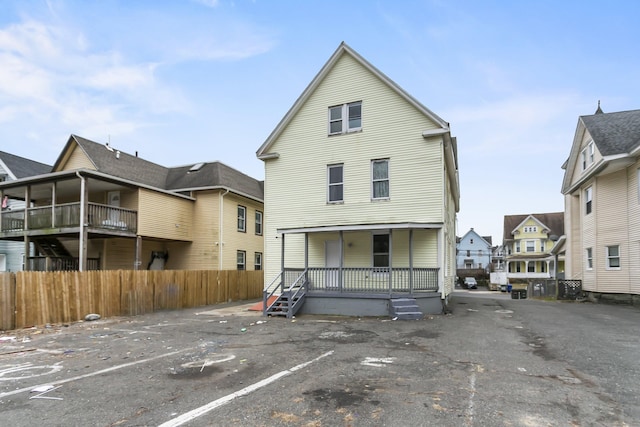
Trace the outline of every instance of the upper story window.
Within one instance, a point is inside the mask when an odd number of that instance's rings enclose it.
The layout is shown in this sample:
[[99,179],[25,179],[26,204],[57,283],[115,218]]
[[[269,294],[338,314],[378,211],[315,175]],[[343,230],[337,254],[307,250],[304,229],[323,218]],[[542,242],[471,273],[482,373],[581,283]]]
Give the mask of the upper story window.
[[372,199],[389,199],[389,159],[383,159],[381,160],[374,160],[371,162],[372,168],[371,167],[372,175]]
[[237,230],[243,232],[247,231],[246,230],[246,207],[238,205],[237,212]]
[[523,230],[526,233],[536,233],[537,231],[537,226],[525,226]]
[[337,165],[329,165],[327,168],[327,179],[328,183],[327,196],[329,203],[335,203],[343,201],[343,167],[342,163]]
[[335,135],[362,130],[362,101],[355,102],[329,107],[329,116],[328,131],[329,135]]
[[526,243],[526,252],[535,252],[535,241],[533,240],[527,240]]
[[620,269],[621,266],[620,261],[620,254],[618,245],[612,246],[606,246],[606,258],[607,266],[606,264],[607,269]]
[[590,214],[592,211],[592,200],[593,194],[592,187],[587,187],[589,188],[586,188],[584,193],[585,201],[585,214]]
[[540,241],[540,251],[543,252],[545,251],[545,241],[546,240],[542,239]]
[[520,253],[520,241],[516,241],[515,244],[515,251],[516,253]]
[[595,147],[593,141],[590,141],[585,148],[581,151],[582,171],[586,170],[590,165],[594,163],[595,155]]
[[262,235],[262,231],[263,213],[260,211],[256,210],[255,215],[255,234],[258,235]]

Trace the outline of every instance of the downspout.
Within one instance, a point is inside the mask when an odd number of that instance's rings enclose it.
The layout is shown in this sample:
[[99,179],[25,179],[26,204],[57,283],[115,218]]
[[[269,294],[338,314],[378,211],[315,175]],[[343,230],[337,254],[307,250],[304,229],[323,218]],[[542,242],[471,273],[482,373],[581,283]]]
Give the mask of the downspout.
[[448,246],[444,241],[447,236],[446,236],[444,231],[447,226],[447,219],[446,215],[447,211],[447,190],[446,149],[447,149],[444,136],[441,140],[442,154],[442,171],[443,175],[442,188],[442,212],[443,226],[438,234],[438,252],[440,259],[439,261],[441,266],[439,276],[439,280],[441,284],[441,298],[444,304],[447,304],[446,284],[445,281],[447,264],[446,263],[447,255],[444,253]]
[[219,240],[218,244],[219,250],[219,265],[218,270],[221,271],[223,267],[223,233],[224,229],[223,224],[224,223],[223,219],[224,209],[223,207],[224,197],[230,190],[228,189],[223,193],[219,193]]
[[79,271],[84,271],[84,264],[85,242],[84,236],[85,226],[85,190],[86,186],[85,179],[77,170],[76,175],[81,181],[80,196],[80,209],[79,248]]

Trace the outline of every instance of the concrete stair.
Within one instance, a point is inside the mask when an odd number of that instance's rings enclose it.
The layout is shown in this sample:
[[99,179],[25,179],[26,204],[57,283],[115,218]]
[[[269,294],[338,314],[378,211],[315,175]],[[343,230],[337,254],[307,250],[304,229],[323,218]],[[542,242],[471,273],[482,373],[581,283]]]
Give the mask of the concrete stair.
[[417,304],[415,299],[411,298],[399,298],[395,299],[390,299],[390,316],[395,320],[415,320],[422,319],[424,315],[420,308]]

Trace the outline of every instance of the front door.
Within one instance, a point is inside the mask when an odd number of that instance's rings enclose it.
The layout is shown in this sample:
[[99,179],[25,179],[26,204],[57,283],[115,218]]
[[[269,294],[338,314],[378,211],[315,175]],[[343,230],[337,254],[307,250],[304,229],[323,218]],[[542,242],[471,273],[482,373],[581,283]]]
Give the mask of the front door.
[[339,284],[339,280],[340,254],[340,240],[327,240],[325,243],[325,266],[327,269],[325,277],[325,286],[328,288],[337,288]]

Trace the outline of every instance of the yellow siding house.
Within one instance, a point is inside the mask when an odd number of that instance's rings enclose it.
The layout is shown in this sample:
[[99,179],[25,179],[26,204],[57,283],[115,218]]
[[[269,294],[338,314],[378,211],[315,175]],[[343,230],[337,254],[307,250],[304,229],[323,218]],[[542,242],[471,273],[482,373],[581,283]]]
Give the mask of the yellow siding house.
[[108,144],[100,144],[72,134],[50,173],[0,183],[0,198],[32,201],[29,208],[0,211],[0,240],[23,242],[25,246],[34,245],[38,253],[26,259],[25,270],[176,269],[262,270],[263,265],[263,183],[219,162],[204,162],[178,167],[168,168],[118,150]]
[[449,124],[416,100],[347,45],[342,43],[258,150],[256,155],[265,163],[265,216],[269,219],[265,229],[265,271],[266,295],[280,295],[279,302],[264,305],[269,314],[291,314],[301,307],[303,312],[361,315],[392,314],[398,299],[410,299],[410,307],[399,311],[441,312],[453,289],[455,276],[455,221],[459,206],[459,193],[456,139],[451,136]]

